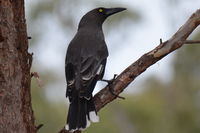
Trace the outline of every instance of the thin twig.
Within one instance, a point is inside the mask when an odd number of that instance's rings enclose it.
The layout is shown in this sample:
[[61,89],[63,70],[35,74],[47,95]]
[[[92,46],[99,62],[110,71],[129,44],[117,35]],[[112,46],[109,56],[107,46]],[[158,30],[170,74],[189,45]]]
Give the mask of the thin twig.
[[200,40],[187,40],[183,43],[188,44],[200,44]]
[[36,80],[38,84],[38,85],[41,89],[44,85],[41,79],[40,78],[39,74],[36,72],[31,72],[31,77],[37,78],[36,79]]
[[44,124],[40,124],[36,127],[37,131],[44,126]]
[[161,37],[160,40],[160,44],[164,43],[163,42]]

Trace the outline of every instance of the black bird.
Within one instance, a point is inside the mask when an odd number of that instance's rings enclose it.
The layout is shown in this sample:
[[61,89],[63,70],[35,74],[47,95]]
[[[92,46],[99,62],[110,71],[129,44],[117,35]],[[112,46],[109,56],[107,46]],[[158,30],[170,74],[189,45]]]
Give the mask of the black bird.
[[102,25],[106,18],[111,15],[125,10],[125,8],[105,8],[101,7],[92,10],[85,14],[80,21],[76,35],[70,43],[67,50],[65,65],[65,71],[67,83],[67,88],[66,95],[69,99],[70,104],[68,114],[67,123],[65,127],[66,130],[74,131],[78,130],[82,130],[86,128],[90,125],[90,122],[98,122],[99,118],[96,111],[93,99],[92,93],[98,80],[102,79],[104,74],[108,52],[102,28]]

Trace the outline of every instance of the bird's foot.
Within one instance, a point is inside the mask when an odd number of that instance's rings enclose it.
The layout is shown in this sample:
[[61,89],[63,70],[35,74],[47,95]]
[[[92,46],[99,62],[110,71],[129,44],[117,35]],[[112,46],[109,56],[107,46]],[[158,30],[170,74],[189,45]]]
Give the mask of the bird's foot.
[[109,87],[110,87],[114,80],[116,79],[117,75],[118,74],[114,74],[113,78],[109,80],[103,79],[100,80],[106,82],[107,82]]
[[122,99],[126,99],[125,98],[120,96],[117,94],[115,94],[112,88],[112,84],[116,78],[117,76],[117,74],[114,74],[113,78],[109,80],[102,79],[100,80],[108,83],[108,85],[110,93],[118,98]]

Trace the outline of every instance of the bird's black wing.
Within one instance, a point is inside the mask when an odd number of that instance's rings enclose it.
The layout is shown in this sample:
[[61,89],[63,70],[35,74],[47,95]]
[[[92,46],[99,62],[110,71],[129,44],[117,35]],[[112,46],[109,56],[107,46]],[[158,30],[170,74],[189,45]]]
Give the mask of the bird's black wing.
[[106,62],[106,58],[100,58],[97,56],[88,56],[86,57],[81,57],[81,58],[80,62],[74,62],[66,61],[66,73],[67,85],[67,89],[66,96],[69,96],[70,103],[71,101],[74,95],[80,94],[79,95],[80,97],[84,97],[89,100],[95,87],[97,81],[103,77],[105,69]]
[[90,32],[86,30],[80,30],[76,35],[69,45],[67,52],[66,61],[66,69],[67,89],[66,96],[69,96],[69,100],[71,101],[73,97],[77,97],[77,95],[80,97],[84,97],[89,99],[91,96],[97,81],[101,78],[103,77],[104,72],[106,63],[106,59],[108,55],[107,47],[102,33],[98,31],[97,34],[89,34]]
[[85,97],[89,99],[90,98],[95,87],[97,81],[103,77],[105,69],[106,61],[106,59],[96,58],[93,56],[89,56],[91,57],[83,58],[81,64],[81,69],[80,74],[81,72],[81,78],[82,88],[80,90],[80,95]]

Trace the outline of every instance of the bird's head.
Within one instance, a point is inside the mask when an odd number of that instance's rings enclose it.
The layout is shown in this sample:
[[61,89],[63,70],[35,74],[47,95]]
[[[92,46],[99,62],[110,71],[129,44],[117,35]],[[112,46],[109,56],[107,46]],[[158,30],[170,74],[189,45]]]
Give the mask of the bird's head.
[[103,23],[106,19],[108,17],[119,12],[126,10],[126,8],[110,8],[98,7],[100,8],[96,8],[90,11],[83,16],[79,24],[79,29],[80,27],[89,26],[99,26],[101,27]]

